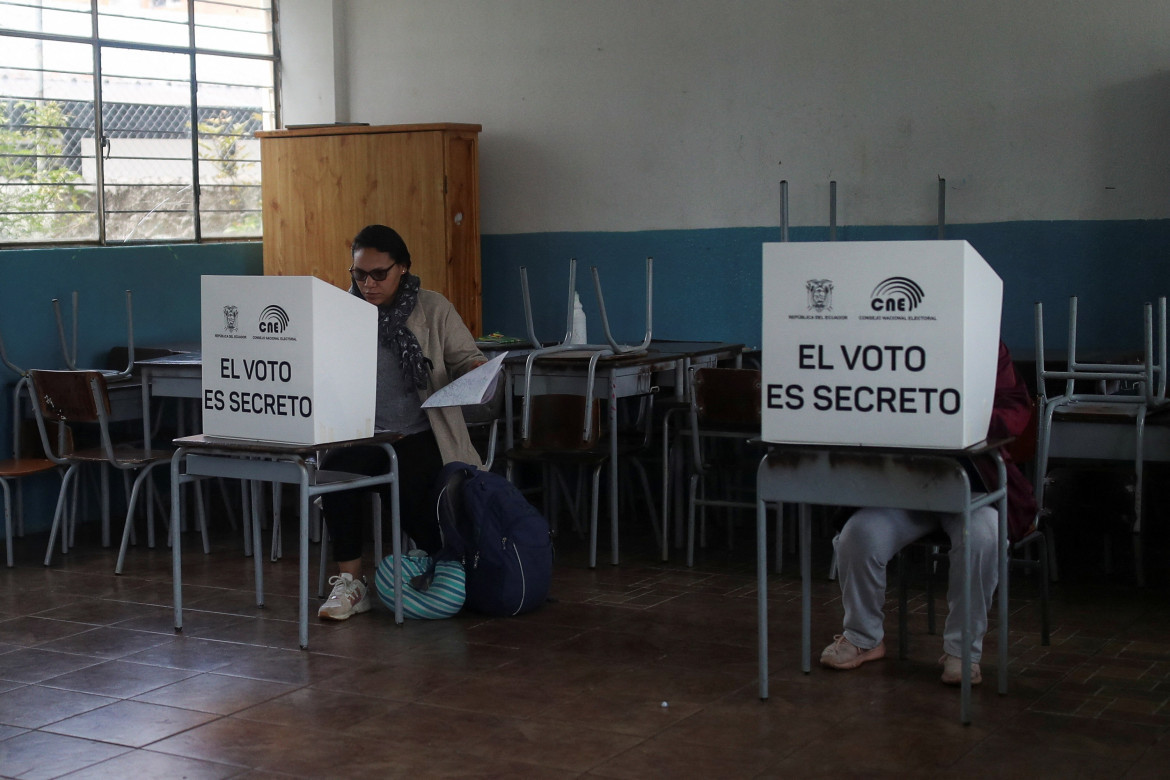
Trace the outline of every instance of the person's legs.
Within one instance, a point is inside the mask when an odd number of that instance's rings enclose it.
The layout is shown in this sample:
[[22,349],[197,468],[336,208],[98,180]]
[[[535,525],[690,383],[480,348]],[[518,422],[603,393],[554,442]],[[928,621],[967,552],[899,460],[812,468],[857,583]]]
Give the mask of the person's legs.
[[[972,513],[967,539],[971,547],[972,572],[971,577],[971,626],[970,645],[972,663],[978,663],[981,657],[983,640],[988,624],[988,614],[998,582],[998,516],[995,507],[983,507]],[[947,599],[949,611],[944,626],[944,653],[960,659],[962,651],[962,624],[960,612],[963,582],[963,528],[962,515],[942,515],[941,522],[951,541]]]
[[[339,574],[330,578],[332,591],[317,613],[321,619],[342,620],[369,610],[372,606],[366,580],[362,575],[363,509],[364,492],[352,490],[323,494],[323,514],[333,545],[333,556],[338,566]],[[321,465],[323,470],[370,475],[384,473],[388,467],[388,456],[382,447],[358,446],[334,450],[327,454]]]
[[[403,531],[424,551],[434,554],[441,546],[441,537],[435,512],[431,502],[435,479],[444,465],[434,434],[428,430],[401,439],[393,444],[399,467],[400,518]],[[349,573],[360,573],[365,512],[363,505],[363,493],[358,491],[343,491],[323,495],[324,516],[333,545],[333,558],[343,569],[357,560],[359,569]],[[388,467],[386,452],[380,447],[359,446],[335,450],[325,458],[321,469],[369,475],[384,473]],[[383,517],[389,519],[389,488],[379,489],[383,502]]]
[[929,513],[887,508],[864,508],[854,513],[834,541],[844,612],[843,633],[822,652],[821,661],[823,665],[841,669],[850,669],[869,661],[884,657],[884,606],[888,563],[903,547],[937,527],[937,517]]
[[[401,526],[417,547],[432,555],[443,546],[433,499],[435,481],[443,466],[443,460],[433,432],[429,429],[406,437],[393,444],[398,461],[400,485],[399,489]],[[383,496],[383,518],[390,519],[388,497]]]
[[[360,576],[363,535],[363,522],[366,515],[363,509],[364,492],[351,490],[322,494],[323,514],[333,547],[333,559],[339,564],[340,572]],[[384,473],[388,467],[388,457],[381,447],[357,446],[337,449],[329,452],[321,464],[322,470],[371,475]]]
[[886,508],[863,508],[851,517],[835,541],[844,614],[844,637],[858,648],[872,648],[882,642],[884,636],[883,621],[888,562],[904,547],[937,527],[937,517],[928,513]]

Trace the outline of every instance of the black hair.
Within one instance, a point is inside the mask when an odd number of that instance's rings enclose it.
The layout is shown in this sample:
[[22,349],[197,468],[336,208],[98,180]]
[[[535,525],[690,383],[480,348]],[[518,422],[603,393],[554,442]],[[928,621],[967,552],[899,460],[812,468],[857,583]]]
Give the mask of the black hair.
[[411,265],[411,259],[409,251],[402,237],[392,228],[379,224],[373,224],[365,227],[356,235],[351,244],[351,255],[364,248],[372,249],[379,252],[387,253],[395,263],[409,269]]

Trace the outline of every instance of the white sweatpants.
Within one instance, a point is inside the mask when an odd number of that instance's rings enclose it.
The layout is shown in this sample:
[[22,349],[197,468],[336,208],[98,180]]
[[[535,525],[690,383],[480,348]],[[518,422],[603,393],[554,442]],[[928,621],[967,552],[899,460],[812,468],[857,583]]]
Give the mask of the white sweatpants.
[[[961,656],[962,623],[960,613],[962,594],[963,516],[886,508],[863,508],[854,513],[834,541],[844,610],[844,637],[860,649],[870,649],[882,641],[887,565],[902,548],[941,526],[951,540],[948,592],[947,596],[949,611],[945,622],[943,638],[944,652],[957,657]],[[969,535],[972,555],[971,599],[971,661],[979,661],[988,622],[987,616],[998,581],[998,516],[994,507],[983,507],[972,513]]]

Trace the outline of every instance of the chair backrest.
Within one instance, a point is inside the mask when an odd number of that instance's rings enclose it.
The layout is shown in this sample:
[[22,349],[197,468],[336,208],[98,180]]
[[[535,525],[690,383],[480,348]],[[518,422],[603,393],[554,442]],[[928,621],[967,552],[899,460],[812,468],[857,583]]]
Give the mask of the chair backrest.
[[758,429],[761,423],[761,371],[753,369],[721,368],[695,368],[692,379],[692,400],[699,425],[719,425]]
[[[20,442],[19,457],[23,459],[41,459],[47,457],[44,450],[37,426],[25,424],[21,426],[17,435]],[[56,439],[59,443],[57,455],[64,456],[72,452],[74,448],[72,430],[66,424],[61,424]]]
[[[1166,299],[1161,297],[1158,302],[1156,333],[1154,304],[1144,304],[1144,349],[1141,357],[1131,362],[1096,363],[1077,360],[1077,321],[1078,301],[1076,295],[1069,298],[1069,327],[1066,365],[1059,370],[1047,369],[1045,359],[1044,315],[1042,302],[1035,302],[1034,307],[1036,366],[1036,387],[1042,407],[1054,403],[1061,404],[1073,401],[1136,404],[1159,406],[1165,403],[1167,382],[1166,359],[1167,346]],[[1108,389],[1121,384],[1131,385],[1137,392],[1118,394]],[[1064,393],[1050,392],[1048,381],[1064,382]],[[1085,392],[1077,383],[1095,385],[1096,391]]]
[[600,399],[592,399],[592,423],[589,435],[583,437],[587,397],[582,395],[568,394],[543,394],[531,396],[531,421],[529,437],[522,446],[533,449],[570,451],[587,450],[596,445],[600,438]]
[[29,371],[35,403],[45,421],[58,422],[97,423],[110,412],[109,402],[105,379],[99,371],[55,371],[34,369]]

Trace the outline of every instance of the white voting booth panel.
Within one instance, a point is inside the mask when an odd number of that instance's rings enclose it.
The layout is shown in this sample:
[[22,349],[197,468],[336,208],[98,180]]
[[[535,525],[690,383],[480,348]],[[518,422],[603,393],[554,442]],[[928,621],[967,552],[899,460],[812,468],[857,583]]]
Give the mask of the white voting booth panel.
[[373,434],[376,390],[377,308],[317,278],[304,276],[203,276],[201,282],[203,385],[203,432],[208,435],[297,444],[313,444],[367,437]]
[[763,246],[762,438],[774,442],[960,449],[986,438],[995,388],[1003,282],[966,241],[776,243]]

